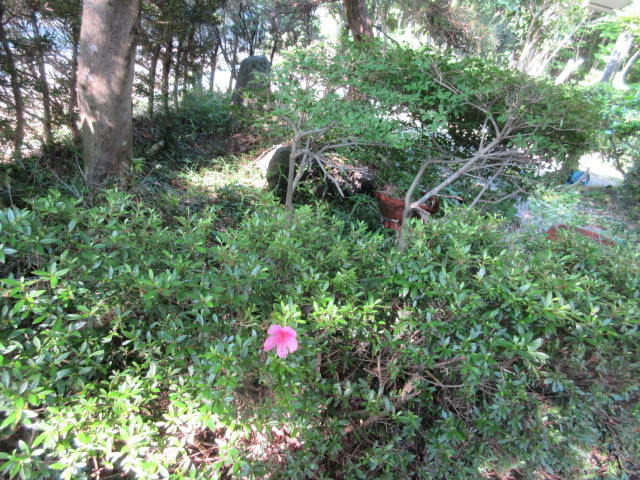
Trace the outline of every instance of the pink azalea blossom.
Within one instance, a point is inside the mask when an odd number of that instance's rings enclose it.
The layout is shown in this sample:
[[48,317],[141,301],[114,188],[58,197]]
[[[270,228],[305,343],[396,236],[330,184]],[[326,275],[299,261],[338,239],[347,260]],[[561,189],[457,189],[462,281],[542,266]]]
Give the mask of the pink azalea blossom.
[[292,328],[287,326],[283,327],[279,325],[271,325],[268,330],[269,337],[265,340],[264,347],[264,351],[268,351],[277,346],[277,355],[282,358],[286,358],[288,354],[293,352],[298,349],[298,341],[296,340],[297,332]]

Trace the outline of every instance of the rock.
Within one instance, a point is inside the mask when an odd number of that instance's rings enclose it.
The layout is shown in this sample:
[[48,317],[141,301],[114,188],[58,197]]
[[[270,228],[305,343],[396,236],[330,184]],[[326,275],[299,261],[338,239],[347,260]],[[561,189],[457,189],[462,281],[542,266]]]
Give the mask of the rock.
[[274,192],[279,197],[284,198],[286,193],[289,162],[291,151],[291,146],[287,145],[280,148],[275,151],[272,156],[267,167],[266,174],[267,185],[269,190]]
[[[357,195],[359,194],[372,196],[375,192],[375,177],[367,168],[361,168],[357,170],[342,170],[334,168],[329,171],[340,187],[345,196]],[[331,179],[327,179],[328,188],[335,193],[340,194],[335,184]]]
[[251,99],[243,98],[242,91],[253,91],[257,92],[268,89],[268,81],[267,77],[270,71],[271,65],[266,56],[262,55],[257,55],[246,58],[241,62],[232,99],[233,105],[239,105],[248,106],[253,103]]
[[[374,177],[366,168],[355,170],[341,170],[336,167],[329,169],[329,173],[333,176],[345,197],[358,194],[373,195],[375,190]],[[286,194],[290,152],[292,147],[288,145],[277,149],[271,157],[266,170],[266,179],[269,190],[274,191],[278,197],[283,198]],[[328,193],[340,195],[334,181],[328,178],[322,183],[323,174],[315,164],[303,174],[302,181],[314,180],[320,182],[319,188],[316,189],[316,195],[321,196]],[[302,157],[299,157],[296,162],[298,165]]]

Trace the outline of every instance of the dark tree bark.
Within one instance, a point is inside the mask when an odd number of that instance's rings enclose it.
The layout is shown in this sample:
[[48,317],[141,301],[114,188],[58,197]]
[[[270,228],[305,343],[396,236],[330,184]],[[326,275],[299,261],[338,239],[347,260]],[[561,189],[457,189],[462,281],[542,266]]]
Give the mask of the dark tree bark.
[[119,175],[132,157],[132,93],[136,47],[140,20],[141,0],[84,0],[79,51],[78,86],[78,98],[81,121],[87,184],[93,188]]
[[195,73],[195,64],[193,70],[191,70],[192,63],[192,52],[195,34],[195,29],[193,26],[190,30],[183,48],[182,61],[181,60],[182,66],[180,70],[182,73],[182,90],[178,92],[182,101],[184,101],[186,89],[189,82],[189,73]]
[[25,120],[25,115],[24,100],[20,85],[20,81],[12,49],[4,29],[4,16],[5,10],[4,1],[0,0],[0,42],[4,51],[6,69],[10,78],[10,82],[14,103],[14,108],[16,116],[16,123],[13,140],[15,157],[21,157],[26,125]]
[[178,44],[176,50],[176,58],[174,64],[174,79],[172,91],[172,94],[174,106],[178,106],[178,92],[181,75],[181,70],[183,61],[184,49],[184,39],[179,37]]
[[163,111],[165,115],[169,113],[169,83],[173,53],[173,40],[172,38],[168,40],[162,59],[162,65],[163,69],[162,74],[161,99]]
[[148,95],[147,114],[149,117],[153,117],[154,113],[155,90],[157,65],[160,53],[161,48],[161,44],[155,44],[151,51],[151,55],[149,71]]
[[273,41],[270,55],[269,59],[271,64],[273,65],[275,55],[278,49],[279,39],[279,34],[273,36]]
[[80,130],[78,126],[78,119],[77,110],[78,106],[77,93],[77,80],[78,62],[79,46],[80,30],[79,25],[74,25],[71,32],[72,38],[72,56],[70,69],[69,100],[67,121],[70,129],[71,129],[74,140],[80,139]]
[[367,14],[364,0],[343,0],[343,4],[345,15],[347,20],[348,26],[355,41],[359,42],[373,37],[373,31],[370,19]]
[[46,74],[46,66],[43,45],[43,39],[41,35],[36,12],[31,10],[29,17],[33,31],[34,39],[37,45],[36,57],[37,61],[39,74],[38,77],[42,97],[43,111],[43,128],[46,145],[53,142],[51,112],[51,100],[49,86]]

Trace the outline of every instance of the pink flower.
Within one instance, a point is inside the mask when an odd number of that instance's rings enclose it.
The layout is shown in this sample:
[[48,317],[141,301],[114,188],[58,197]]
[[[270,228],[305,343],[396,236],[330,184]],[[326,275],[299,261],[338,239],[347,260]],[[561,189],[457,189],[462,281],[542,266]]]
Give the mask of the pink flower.
[[293,352],[298,349],[298,341],[296,340],[297,332],[292,328],[287,326],[283,327],[279,325],[271,325],[268,330],[269,337],[265,340],[264,347],[264,351],[268,351],[277,346],[277,355],[282,358],[286,358],[288,354]]

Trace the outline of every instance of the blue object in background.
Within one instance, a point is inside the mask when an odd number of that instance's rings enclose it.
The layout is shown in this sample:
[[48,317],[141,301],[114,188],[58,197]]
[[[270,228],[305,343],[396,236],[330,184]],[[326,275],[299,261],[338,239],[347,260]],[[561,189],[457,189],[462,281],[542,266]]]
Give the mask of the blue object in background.
[[574,184],[581,183],[586,186],[590,181],[590,177],[589,168],[585,171],[577,171],[571,170],[567,179],[566,184]]

